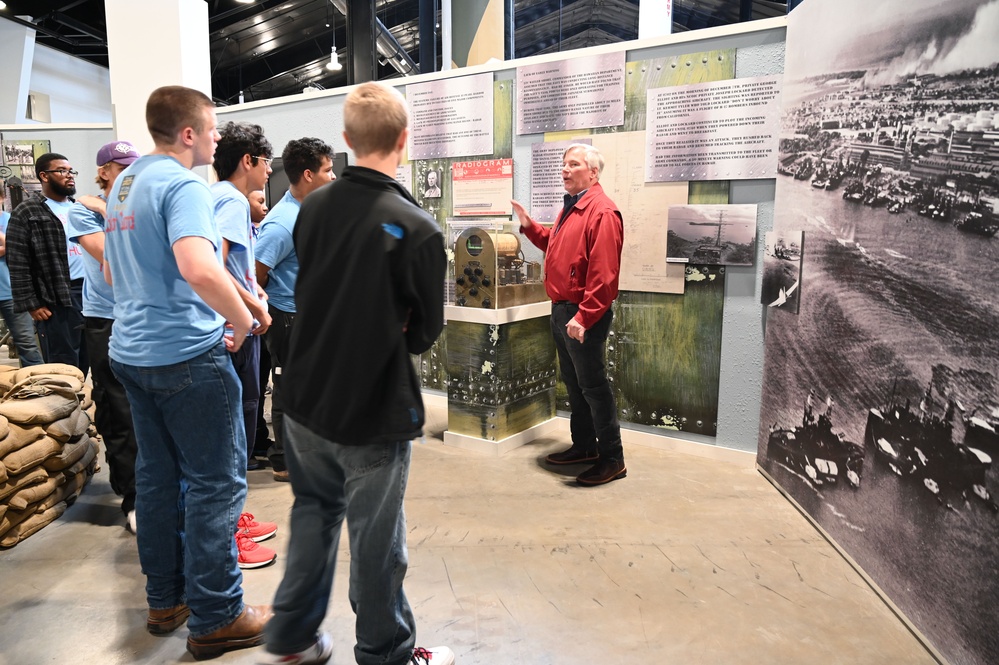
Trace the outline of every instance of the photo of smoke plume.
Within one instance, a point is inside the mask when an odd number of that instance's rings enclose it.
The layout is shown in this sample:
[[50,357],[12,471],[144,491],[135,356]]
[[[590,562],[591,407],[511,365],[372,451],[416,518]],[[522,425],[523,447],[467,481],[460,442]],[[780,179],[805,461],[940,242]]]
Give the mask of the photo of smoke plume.
[[756,205],[745,204],[741,205],[669,205],[666,257],[667,262],[681,262],[705,265],[752,265],[754,261],[756,238]]

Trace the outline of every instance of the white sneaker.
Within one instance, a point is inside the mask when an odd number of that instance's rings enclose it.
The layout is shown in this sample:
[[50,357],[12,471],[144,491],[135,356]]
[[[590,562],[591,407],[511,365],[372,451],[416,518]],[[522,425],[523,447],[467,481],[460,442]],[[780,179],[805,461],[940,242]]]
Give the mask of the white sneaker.
[[296,654],[282,655],[272,655],[271,663],[283,665],[323,665],[331,658],[333,650],[333,644],[330,634],[326,633],[321,633],[314,644],[305,650]]
[[453,665],[455,662],[455,656],[451,649],[445,646],[441,646],[428,649],[419,647],[415,649],[410,661],[415,665]]
[[126,527],[127,530],[134,535],[137,533],[136,512],[134,509],[126,513],[126,518],[127,522]]

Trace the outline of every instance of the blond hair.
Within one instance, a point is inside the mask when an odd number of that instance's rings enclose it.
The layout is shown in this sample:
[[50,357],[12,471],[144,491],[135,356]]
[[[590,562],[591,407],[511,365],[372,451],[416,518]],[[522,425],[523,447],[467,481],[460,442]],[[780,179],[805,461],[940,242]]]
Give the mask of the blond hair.
[[367,82],[357,87],[347,96],[344,106],[344,120],[345,134],[356,156],[363,157],[372,154],[384,155],[394,151],[400,136],[408,125],[409,114],[404,97],[394,88],[385,84],[376,82]]

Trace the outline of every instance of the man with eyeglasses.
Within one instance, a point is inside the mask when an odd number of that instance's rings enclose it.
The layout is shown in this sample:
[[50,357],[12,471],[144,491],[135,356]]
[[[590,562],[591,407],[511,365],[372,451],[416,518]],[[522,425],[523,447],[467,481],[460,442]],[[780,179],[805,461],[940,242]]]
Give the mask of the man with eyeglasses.
[[25,200],[13,211],[7,230],[7,255],[15,311],[28,312],[35,323],[44,360],[49,363],[64,363],[78,367],[86,377],[89,368],[83,334],[82,295],[85,270],[81,249],[74,243],[68,243],[65,228],[76,191],[75,178],[77,174],[66,157],[57,153],[47,153],[36,159],[35,172],[41,184],[41,192]]

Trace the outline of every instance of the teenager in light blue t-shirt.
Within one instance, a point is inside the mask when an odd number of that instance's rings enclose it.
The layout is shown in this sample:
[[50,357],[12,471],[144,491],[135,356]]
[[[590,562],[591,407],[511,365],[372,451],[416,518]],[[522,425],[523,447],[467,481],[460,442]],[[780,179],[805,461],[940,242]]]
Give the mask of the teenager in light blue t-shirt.
[[294,290],[298,272],[298,261],[294,246],[294,229],[301,203],[311,192],[334,180],[332,147],[316,137],[289,141],[282,154],[282,164],[291,186],[279,202],[272,207],[260,228],[256,249],[256,280],[267,292],[272,325],[267,337],[267,344],[273,365],[272,420],[276,443],[268,452],[275,480],[288,481],[288,475],[284,457],[283,436],[283,410],[280,403],[280,388],[282,367],[285,362],[295,314]]
[[[260,467],[254,456],[256,437],[256,424],[260,393],[260,337],[270,326],[270,316],[256,280],[254,246],[256,240],[251,219],[249,197],[251,193],[264,187],[271,172],[272,147],[257,124],[228,122],[219,129],[221,137],[217,147],[213,167],[220,180],[211,186],[216,222],[222,236],[222,250],[225,266],[243,301],[259,324],[236,352],[229,354],[242,386],[243,421],[247,444],[247,470]],[[266,549],[259,545],[257,554]]]
[[[190,170],[211,163],[219,137],[214,104],[204,93],[181,86],[164,86],[153,91],[146,105],[147,124],[155,144],[154,152],[135,161],[119,176],[108,197],[104,272],[113,284],[115,321],[110,345],[111,367],[127,391],[139,447],[136,469],[137,546],[148,601],[147,630],[165,635],[188,623],[187,648],[197,660],[211,659],[231,650],[261,644],[269,609],[244,604],[236,541],[246,490],[246,447],[242,424],[241,388],[227,352],[239,350],[253,326],[252,317],[221,263],[222,239],[214,220],[213,200],[208,185]],[[232,336],[222,335],[225,321],[231,326]]]
[[111,488],[122,499],[121,508],[126,518],[126,526],[133,535],[137,532],[135,466],[138,450],[130,406],[125,389],[111,369],[109,347],[114,315],[114,297],[112,288],[105,278],[103,268],[105,241],[105,218],[107,195],[123,170],[139,158],[138,150],[129,141],[113,141],[101,147],[96,155],[97,182],[102,188],[98,197],[80,196],[69,212],[66,230],[68,240],[83,251],[83,264],[85,269],[83,293],[84,333],[94,386],[95,422],[105,444]]

